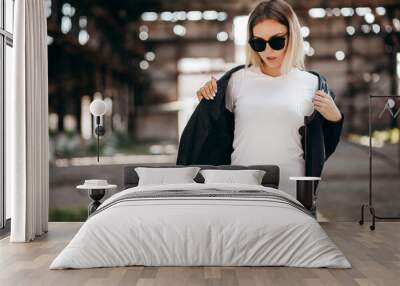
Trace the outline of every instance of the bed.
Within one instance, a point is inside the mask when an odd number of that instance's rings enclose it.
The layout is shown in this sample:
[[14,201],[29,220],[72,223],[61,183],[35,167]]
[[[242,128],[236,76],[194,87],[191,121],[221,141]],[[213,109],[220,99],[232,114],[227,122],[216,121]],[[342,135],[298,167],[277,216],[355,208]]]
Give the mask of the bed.
[[[138,265],[151,266],[273,266],[351,268],[350,263],[309,212],[293,197],[279,190],[279,167],[274,165],[226,166],[194,165],[203,169],[233,169],[237,170],[256,169],[265,171],[261,185],[252,185],[229,183],[205,183],[200,172],[195,178],[194,183],[139,186],[135,168],[139,166],[156,167],[161,165],[151,164],[128,165],[124,169],[124,190],[106,199],[92,216],[90,216],[70,242],[51,263],[50,269],[110,267]],[[167,167],[175,168],[183,166],[171,165]]]

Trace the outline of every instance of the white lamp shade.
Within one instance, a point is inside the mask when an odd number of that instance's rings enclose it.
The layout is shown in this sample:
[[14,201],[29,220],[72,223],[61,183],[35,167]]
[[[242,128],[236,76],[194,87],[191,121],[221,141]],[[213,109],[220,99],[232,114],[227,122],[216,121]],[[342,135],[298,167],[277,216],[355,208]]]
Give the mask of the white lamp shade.
[[101,116],[105,114],[106,110],[106,105],[104,101],[100,99],[97,99],[93,101],[92,102],[90,105],[90,112],[95,116]]

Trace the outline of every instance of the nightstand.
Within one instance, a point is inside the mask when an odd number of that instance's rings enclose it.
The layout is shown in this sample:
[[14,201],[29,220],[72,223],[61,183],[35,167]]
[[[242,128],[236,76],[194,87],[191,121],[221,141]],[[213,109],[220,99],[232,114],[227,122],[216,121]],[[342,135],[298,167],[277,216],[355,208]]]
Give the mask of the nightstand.
[[79,189],[83,189],[88,191],[88,195],[93,201],[89,204],[88,209],[88,216],[89,216],[99,207],[101,203],[100,200],[104,197],[106,189],[114,189],[118,186],[116,185],[108,184],[106,180],[96,180],[92,179],[94,180],[85,180],[85,182],[83,185],[79,185],[75,188]]
[[317,195],[316,186],[315,182],[321,180],[321,177],[317,177],[306,176],[302,177],[289,177],[290,180],[295,180],[296,182],[296,196],[297,200],[303,204],[305,208],[309,209],[315,218],[316,216],[316,205]]

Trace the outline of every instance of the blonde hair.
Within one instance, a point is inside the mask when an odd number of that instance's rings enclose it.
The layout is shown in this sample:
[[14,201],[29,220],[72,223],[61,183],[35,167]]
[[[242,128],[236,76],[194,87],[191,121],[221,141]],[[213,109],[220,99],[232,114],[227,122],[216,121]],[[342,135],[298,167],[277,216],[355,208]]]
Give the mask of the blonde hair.
[[[249,16],[247,31],[247,40],[250,40],[253,36],[253,27],[264,20],[271,19],[280,23],[288,28],[288,40],[287,47],[283,61],[280,70],[282,74],[286,74],[291,68],[296,67],[302,70],[305,70],[304,61],[305,56],[304,51],[304,42],[301,33],[299,21],[291,6],[285,0],[268,0],[260,3],[253,9]],[[246,49],[246,67],[250,64],[259,67],[263,64],[258,53],[253,50],[247,42]]]

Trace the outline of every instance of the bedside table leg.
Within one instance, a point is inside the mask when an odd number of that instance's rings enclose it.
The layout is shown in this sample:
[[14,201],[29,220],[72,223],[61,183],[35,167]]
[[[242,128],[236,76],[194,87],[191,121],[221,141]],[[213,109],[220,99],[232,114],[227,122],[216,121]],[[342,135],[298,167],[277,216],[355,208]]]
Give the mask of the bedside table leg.
[[88,216],[89,216],[99,207],[101,203],[100,200],[104,197],[105,193],[105,189],[93,189],[89,190],[89,196],[93,201],[89,204],[88,209]]
[[296,188],[296,192],[297,200],[303,204],[308,210],[310,210],[313,216],[316,217],[316,199],[317,201],[316,185],[314,181],[307,180],[298,180],[297,183]]

